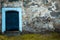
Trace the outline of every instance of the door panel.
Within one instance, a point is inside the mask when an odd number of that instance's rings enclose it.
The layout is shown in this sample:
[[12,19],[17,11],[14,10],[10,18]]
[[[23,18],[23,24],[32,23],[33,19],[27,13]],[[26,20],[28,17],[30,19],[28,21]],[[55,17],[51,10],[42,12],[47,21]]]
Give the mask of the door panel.
[[6,23],[5,21],[6,25],[6,31],[18,31],[19,29],[19,12],[15,11],[6,11]]

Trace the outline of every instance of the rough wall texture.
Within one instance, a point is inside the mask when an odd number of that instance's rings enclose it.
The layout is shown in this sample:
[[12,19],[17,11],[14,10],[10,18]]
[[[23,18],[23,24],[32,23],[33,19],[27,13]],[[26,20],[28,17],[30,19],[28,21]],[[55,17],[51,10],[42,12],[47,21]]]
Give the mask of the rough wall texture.
[[[39,32],[50,31],[54,31],[55,29],[60,30],[60,0],[19,0],[21,1],[10,2],[6,1],[8,2],[4,1],[3,0],[2,7],[21,7],[23,9],[22,12],[23,16],[22,14],[23,25],[22,23],[23,27],[23,31],[35,32]],[[57,14],[57,15],[56,16],[56,14]]]
[[[23,11],[25,12],[23,14],[24,16],[23,16],[23,30],[26,30],[31,32],[44,32],[44,31],[54,31],[55,29],[58,29],[59,30],[59,28],[60,28],[58,24],[60,24],[59,22],[59,19],[60,19],[60,0],[30,0],[28,1],[28,0],[25,0],[23,1],[24,10]],[[55,23],[56,23],[56,26]],[[57,22],[57,23],[56,22]],[[29,29],[28,29],[29,28]]]

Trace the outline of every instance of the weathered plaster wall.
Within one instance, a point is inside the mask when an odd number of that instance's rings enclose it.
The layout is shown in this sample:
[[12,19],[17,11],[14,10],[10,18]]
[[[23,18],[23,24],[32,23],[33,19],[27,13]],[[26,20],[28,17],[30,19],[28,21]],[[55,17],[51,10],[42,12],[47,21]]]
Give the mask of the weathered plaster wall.
[[[60,14],[59,13],[60,13],[60,0],[21,0],[16,2],[7,2],[7,1],[3,1],[3,3],[2,3],[2,7],[21,7],[23,10],[22,10],[22,13],[23,15],[22,15],[23,24],[22,25],[23,25],[23,31],[29,31],[29,32],[44,32],[44,31],[54,31],[55,29],[59,29],[60,28],[58,24],[60,24],[59,18],[60,19]],[[55,15],[55,16],[52,16],[52,15]],[[56,15],[56,13],[58,14]],[[51,15],[51,14],[53,14]],[[57,15],[58,15],[58,16]],[[57,17],[56,16],[57,16]]]
[[[60,17],[59,17],[60,14],[59,12],[60,12],[60,6],[59,5],[60,5],[59,1],[60,2],[60,0],[30,0],[29,2],[26,0],[23,2],[23,5],[24,5],[24,13],[23,13],[24,16],[23,16],[23,26],[24,28],[23,29],[31,32],[43,32],[43,31],[46,31],[49,30],[49,31],[52,31],[56,29],[55,27],[57,27],[57,29],[59,29],[59,26],[58,25],[57,26],[54,25],[54,23],[56,23],[57,22],[58,24],[60,24],[59,22],[59,20],[58,20]],[[55,16],[52,16],[51,14],[55,15]],[[58,15],[58,17],[56,17]],[[57,13],[57,15],[56,14]],[[57,19],[57,20],[56,20]],[[56,21],[55,20],[56,20]],[[57,20],[58,20],[58,21]],[[29,29],[28,29],[29,28]]]

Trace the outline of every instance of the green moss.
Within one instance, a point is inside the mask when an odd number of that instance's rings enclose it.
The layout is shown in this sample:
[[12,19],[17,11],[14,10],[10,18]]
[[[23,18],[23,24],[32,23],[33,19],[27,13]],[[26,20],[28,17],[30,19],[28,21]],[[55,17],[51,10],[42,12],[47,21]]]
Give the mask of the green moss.
[[0,35],[0,40],[60,40],[60,34],[58,33],[52,33],[48,34],[25,34],[17,36],[8,37],[6,36]]

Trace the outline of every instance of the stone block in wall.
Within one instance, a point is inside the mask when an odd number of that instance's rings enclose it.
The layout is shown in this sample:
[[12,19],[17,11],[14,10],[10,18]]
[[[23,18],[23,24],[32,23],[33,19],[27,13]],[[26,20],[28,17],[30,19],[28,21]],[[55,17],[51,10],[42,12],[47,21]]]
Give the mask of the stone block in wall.
[[2,6],[0,2],[0,13],[1,11]]
[[0,0],[0,2],[4,1],[8,1],[6,0]]
[[60,19],[55,19],[55,21],[53,25],[54,25],[55,29],[56,32],[60,32]]
[[0,1],[1,3],[1,0]]
[[0,2],[0,9],[2,7]]

